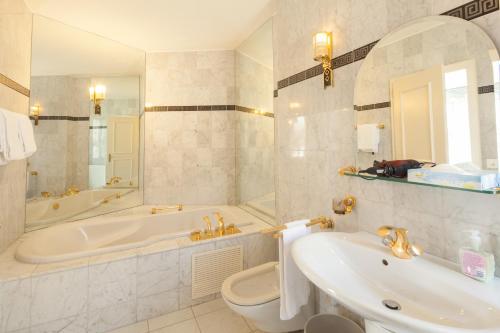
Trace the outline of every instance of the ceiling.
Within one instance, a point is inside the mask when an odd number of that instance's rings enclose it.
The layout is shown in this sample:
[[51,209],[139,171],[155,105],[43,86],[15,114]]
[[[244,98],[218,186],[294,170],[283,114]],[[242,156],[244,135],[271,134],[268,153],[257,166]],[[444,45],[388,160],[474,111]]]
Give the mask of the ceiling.
[[273,24],[272,20],[269,20],[265,23],[240,45],[237,50],[242,53],[268,68],[271,69],[273,68],[273,38],[272,34],[273,30]]
[[25,0],[27,4],[34,13],[48,17],[73,26],[148,52],[167,52],[235,49],[255,30],[275,13],[275,0],[105,0],[63,0]]

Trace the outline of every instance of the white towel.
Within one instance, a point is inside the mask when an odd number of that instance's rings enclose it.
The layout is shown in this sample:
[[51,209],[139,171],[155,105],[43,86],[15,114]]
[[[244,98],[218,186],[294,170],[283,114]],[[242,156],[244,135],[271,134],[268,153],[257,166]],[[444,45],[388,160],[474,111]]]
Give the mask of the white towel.
[[291,255],[291,248],[293,241],[310,233],[310,228],[306,227],[306,223],[310,223],[310,220],[300,220],[294,222],[286,223],[287,229],[282,231],[282,237],[279,241],[280,282],[280,318],[283,320],[289,320],[296,316],[300,311],[300,307],[308,303],[310,292],[310,284],[308,280],[297,267]]
[[31,156],[36,152],[37,148],[34,136],[33,126],[28,116],[24,115],[19,115],[18,123],[19,129],[23,143],[24,147],[24,158],[27,158]]
[[5,161],[19,160],[24,158],[24,145],[20,131],[19,126],[20,115],[0,108],[0,112],[3,114],[5,135],[4,142],[2,145],[3,157]]
[[363,124],[357,126],[357,131],[358,151],[364,152],[377,153],[379,149],[380,135],[380,129],[378,128],[378,124]]

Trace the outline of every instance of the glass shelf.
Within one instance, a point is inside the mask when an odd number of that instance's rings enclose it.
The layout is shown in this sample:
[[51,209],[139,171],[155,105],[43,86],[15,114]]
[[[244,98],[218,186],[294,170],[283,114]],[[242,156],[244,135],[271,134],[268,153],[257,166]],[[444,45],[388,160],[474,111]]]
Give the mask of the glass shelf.
[[500,194],[500,188],[495,188],[484,190],[479,190],[462,188],[446,186],[408,181],[407,179],[401,178],[379,177],[373,175],[353,173],[349,172],[344,173],[345,176],[356,177],[364,179],[369,181],[376,180],[382,181],[408,184],[438,188],[442,188],[461,191],[479,193],[485,194],[494,195]]

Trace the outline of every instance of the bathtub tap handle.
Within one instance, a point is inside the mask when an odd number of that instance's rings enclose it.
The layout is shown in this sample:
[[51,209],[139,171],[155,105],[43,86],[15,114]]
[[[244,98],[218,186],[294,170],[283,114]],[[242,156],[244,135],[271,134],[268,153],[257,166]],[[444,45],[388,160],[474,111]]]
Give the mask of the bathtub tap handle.
[[205,234],[209,237],[213,236],[212,235],[212,224],[210,218],[208,216],[204,216],[203,219],[206,225]]
[[218,235],[219,236],[223,236],[225,233],[225,227],[224,220],[222,216],[219,212],[214,213],[214,214],[218,223],[218,227],[216,231]]

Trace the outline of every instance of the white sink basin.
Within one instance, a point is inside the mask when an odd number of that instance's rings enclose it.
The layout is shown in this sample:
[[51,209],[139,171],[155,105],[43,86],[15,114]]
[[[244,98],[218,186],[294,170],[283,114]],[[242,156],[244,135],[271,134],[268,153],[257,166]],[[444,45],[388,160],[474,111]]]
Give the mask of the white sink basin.
[[[455,265],[435,257],[426,255],[408,260],[399,259],[391,255],[390,249],[381,244],[380,238],[366,233],[343,233],[331,232],[313,234],[300,239],[293,244],[292,255],[299,268],[318,287],[344,305],[368,320],[379,323],[383,327],[394,332],[435,333],[487,333],[500,332],[500,278],[488,284],[478,282],[459,273]],[[401,306],[401,310],[390,310],[382,303],[385,299],[397,302]],[[389,265],[383,264],[384,259]]]

